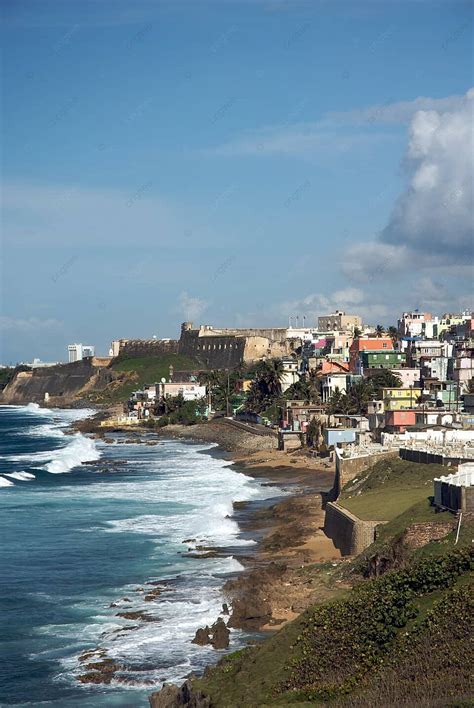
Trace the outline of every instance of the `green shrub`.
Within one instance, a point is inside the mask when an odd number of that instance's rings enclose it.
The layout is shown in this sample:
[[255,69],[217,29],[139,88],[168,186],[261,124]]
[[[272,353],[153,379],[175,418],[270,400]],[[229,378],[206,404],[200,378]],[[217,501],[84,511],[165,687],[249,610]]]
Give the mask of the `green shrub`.
[[389,572],[380,579],[363,583],[355,588],[349,598],[317,607],[310,613],[296,644],[297,658],[291,663],[289,679],[279,688],[281,692],[291,691],[301,693],[311,700],[329,700],[350,692],[368,672],[376,669],[382,662],[399,630],[417,616],[416,598],[451,586],[458,576],[472,569],[472,552],[464,549],[454,551],[441,557],[425,559],[406,569]]

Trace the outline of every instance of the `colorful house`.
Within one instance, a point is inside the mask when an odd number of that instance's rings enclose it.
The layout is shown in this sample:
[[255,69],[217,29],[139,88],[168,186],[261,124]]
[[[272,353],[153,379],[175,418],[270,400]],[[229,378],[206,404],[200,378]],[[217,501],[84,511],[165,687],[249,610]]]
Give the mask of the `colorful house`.
[[416,389],[410,388],[382,388],[383,395],[383,399],[385,407],[385,411],[394,411],[404,409],[412,409],[415,404],[416,404],[419,393]]
[[360,358],[362,353],[367,352],[374,352],[388,353],[394,351],[393,340],[389,337],[359,337],[361,338],[354,339],[349,350],[349,360],[351,373],[361,374],[361,363]]
[[388,432],[404,432],[408,426],[412,426],[416,424],[416,412],[413,410],[385,410],[385,430]]
[[406,362],[406,357],[405,353],[396,350],[388,351],[383,349],[372,351],[368,350],[359,352],[359,364],[361,372],[366,371],[368,369],[379,369],[381,368],[390,369],[402,367]]

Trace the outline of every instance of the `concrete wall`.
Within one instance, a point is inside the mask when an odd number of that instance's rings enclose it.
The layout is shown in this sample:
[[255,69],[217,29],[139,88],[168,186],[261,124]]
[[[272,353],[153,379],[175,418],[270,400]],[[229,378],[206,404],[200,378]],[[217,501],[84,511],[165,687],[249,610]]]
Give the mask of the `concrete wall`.
[[375,528],[379,522],[369,521],[363,521],[336,503],[328,502],[326,508],[324,531],[329,538],[331,538],[334,544],[341,552],[342,556],[352,555],[356,555],[360,553],[374,542],[375,538]]
[[426,464],[439,464],[445,466],[454,466],[468,462],[472,462],[472,458],[465,458],[461,456],[445,455],[421,449],[413,448],[399,448],[399,454],[400,458],[409,461]]
[[336,463],[335,480],[333,490],[334,497],[336,500],[345,484],[353,479],[361,473],[381,460],[398,457],[398,450],[390,450],[384,453],[369,455],[365,455],[352,458],[344,458],[340,449],[336,448]]

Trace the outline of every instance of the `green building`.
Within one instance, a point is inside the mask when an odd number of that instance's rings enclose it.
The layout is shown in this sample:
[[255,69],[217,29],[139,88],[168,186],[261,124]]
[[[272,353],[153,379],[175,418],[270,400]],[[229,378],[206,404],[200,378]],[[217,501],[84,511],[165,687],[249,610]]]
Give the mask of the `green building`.
[[406,364],[406,356],[405,354],[395,350],[391,351],[383,350],[367,350],[359,352],[359,358],[361,370],[386,368],[387,369],[400,368]]

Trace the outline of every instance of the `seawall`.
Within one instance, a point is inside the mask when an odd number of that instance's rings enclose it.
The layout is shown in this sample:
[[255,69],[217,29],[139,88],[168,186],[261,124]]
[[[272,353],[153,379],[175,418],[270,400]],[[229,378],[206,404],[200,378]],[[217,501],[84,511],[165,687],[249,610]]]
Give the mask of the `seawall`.
[[375,528],[380,522],[361,520],[350,512],[334,502],[328,502],[326,506],[326,511],[324,527],[324,531],[334,544],[340,551],[342,555],[356,555],[372,544],[375,539]]

